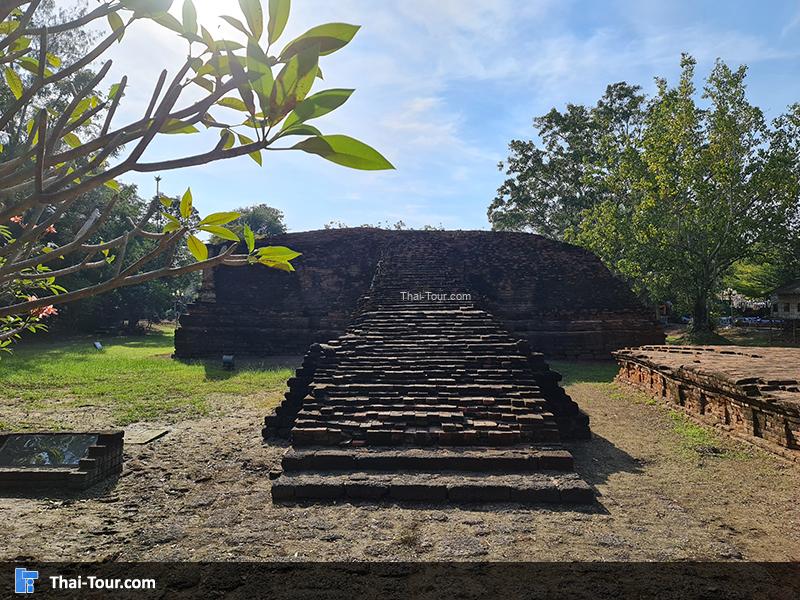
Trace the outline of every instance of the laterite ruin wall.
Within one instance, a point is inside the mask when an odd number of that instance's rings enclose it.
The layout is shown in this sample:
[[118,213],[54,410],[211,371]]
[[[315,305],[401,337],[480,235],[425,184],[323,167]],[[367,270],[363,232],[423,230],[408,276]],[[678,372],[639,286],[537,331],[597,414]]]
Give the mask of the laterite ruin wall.
[[[575,358],[608,358],[611,351],[628,346],[663,343],[663,331],[623,282],[613,277],[596,256],[581,248],[524,233],[477,231],[389,231],[367,228],[356,228],[293,233],[269,238],[269,245],[286,245],[304,254],[294,261],[297,272],[288,273],[257,266],[239,268],[221,267],[206,273],[200,297],[181,318],[175,341],[177,358],[216,357],[224,353],[255,356],[302,354],[311,343],[328,341],[340,335],[350,322],[360,298],[367,292],[384,250],[433,243],[443,251],[448,268],[459,271],[469,289],[452,292],[469,292],[509,330],[530,341],[532,348],[550,357]],[[419,281],[419,289],[409,292],[425,292],[425,281]]]
[[636,386],[654,397],[683,410],[700,421],[717,426],[730,433],[794,460],[800,460],[800,350],[785,348],[753,348],[729,346],[697,347],[667,346],[647,346],[622,350],[613,353],[620,366],[618,381]]

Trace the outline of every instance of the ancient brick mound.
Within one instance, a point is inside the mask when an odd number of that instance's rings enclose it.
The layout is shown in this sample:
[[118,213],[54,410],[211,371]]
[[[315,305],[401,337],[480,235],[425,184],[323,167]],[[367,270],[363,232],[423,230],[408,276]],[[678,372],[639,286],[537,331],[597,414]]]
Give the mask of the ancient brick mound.
[[626,349],[613,353],[620,365],[619,380],[636,386],[667,402],[683,408],[687,413],[765,448],[796,460],[800,458],[800,402],[800,349],[782,348],[722,346],[698,347],[671,346],[646,346],[639,348]]
[[[612,350],[635,345],[663,343],[664,337],[652,314],[643,308],[625,284],[614,278],[596,257],[584,249],[525,233],[477,231],[391,231],[363,228],[293,233],[268,239],[270,244],[290,246],[304,254],[296,262],[297,273],[286,273],[257,266],[245,268],[220,267],[205,274],[200,297],[181,318],[175,338],[175,354],[180,358],[219,357],[224,353],[255,356],[303,354],[310,344],[331,341],[344,333],[357,311],[359,300],[369,291],[380,258],[388,250],[409,256],[420,246],[436,248],[438,265],[456,274],[464,283],[464,291],[471,292],[476,307],[491,313],[503,327],[549,357],[608,358]],[[432,284],[423,270],[407,291],[429,292]]]
[[[557,384],[561,377],[549,369],[541,354],[532,352],[528,343],[509,334],[488,312],[476,308],[458,271],[447,268],[437,246],[421,242],[413,248],[386,248],[368,293],[360,300],[358,316],[344,334],[329,343],[312,345],[295,377],[291,379],[285,401],[265,421],[264,436],[290,438],[294,448],[283,457],[283,475],[272,484],[274,501],[350,499],[440,501],[588,502],[594,493],[573,471],[572,456],[557,445],[561,440],[589,437],[588,418]],[[407,290],[417,290],[418,281],[426,281],[426,293],[409,300]]]

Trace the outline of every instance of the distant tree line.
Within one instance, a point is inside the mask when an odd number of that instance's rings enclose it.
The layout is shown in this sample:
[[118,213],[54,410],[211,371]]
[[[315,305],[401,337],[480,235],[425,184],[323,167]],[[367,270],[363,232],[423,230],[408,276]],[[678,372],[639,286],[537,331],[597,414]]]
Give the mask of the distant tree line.
[[732,68],[718,60],[699,94],[695,86],[695,59],[683,54],[679,80],[673,85],[657,77],[657,92],[648,98],[639,87],[622,82],[610,85],[594,107],[569,104],[563,112],[555,109],[533,121],[539,140],[512,140],[509,159],[499,167],[508,175],[487,212],[494,229],[527,230],[585,247],[596,253],[611,270],[627,280],[645,300],[655,303],[669,300],[693,315],[694,329],[701,333],[713,327],[709,306],[723,288],[730,285],[743,293],[760,297],[784,281],[800,276],[800,103],[789,106],[785,113],[768,122],[759,108],[748,102],[745,83],[747,67]]
[[324,229],[341,229],[354,227],[390,230],[407,230],[438,231],[445,230],[442,224],[435,226],[427,224],[419,228],[409,227],[403,220],[399,220],[394,223],[379,221],[375,224],[364,224],[357,226],[352,226],[340,221],[332,220],[324,225]]

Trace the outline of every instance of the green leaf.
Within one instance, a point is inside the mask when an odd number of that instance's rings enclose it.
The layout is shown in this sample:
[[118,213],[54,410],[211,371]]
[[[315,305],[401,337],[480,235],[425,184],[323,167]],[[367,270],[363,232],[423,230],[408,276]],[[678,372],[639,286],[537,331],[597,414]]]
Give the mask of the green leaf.
[[394,169],[393,165],[384,157],[371,147],[350,137],[342,135],[328,135],[310,138],[300,142],[292,147],[308,153],[316,154],[332,162],[348,167],[361,170],[379,170]]
[[56,68],[60,67],[62,63],[61,59],[57,56],[53,54],[48,52],[46,55],[46,59],[48,63],[52,66]]
[[289,272],[294,272],[295,270],[291,263],[279,261],[274,261],[266,258],[262,258],[257,260],[257,262],[266,266],[277,269]]
[[276,261],[288,262],[302,255],[302,254],[284,246],[269,246],[258,249],[257,256],[260,258]]
[[168,119],[160,131],[160,133],[169,134],[189,134],[198,132],[198,129],[193,125],[185,123],[177,119]]
[[319,53],[317,46],[313,46],[294,56],[286,63],[276,79],[271,97],[269,115],[271,125],[279,122],[305,98],[313,85],[318,66]]
[[21,98],[23,94],[23,87],[21,79],[11,67],[6,67],[4,71],[5,79],[14,96],[17,100]]
[[121,3],[124,8],[134,11],[137,16],[152,16],[153,14],[162,13],[168,11],[172,4],[172,0],[122,0]]
[[192,0],[185,0],[183,5],[182,14],[184,31],[187,33],[196,34],[198,28],[197,17],[197,12]]
[[91,108],[92,100],[91,96],[84,98],[78,103],[70,116],[71,121],[80,117],[87,109]]
[[182,197],[180,204],[180,213],[182,217],[186,219],[190,217],[192,213],[193,197],[192,198],[191,188],[188,188]]
[[240,20],[230,16],[224,15],[220,17],[227,22],[235,28],[247,36],[251,34]]
[[209,215],[199,222],[199,226],[210,225],[215,226],[224,225],[239,218],[242,214],[235,212],[220,212]]
[[269,14],[268,33],[268,41],[271,45],[280,37],[284,30],[288,21],[291,3],[290,0],[269,0],[269,5],[268,10]]
[[262,155],[260,150],[252,152],[247,156],[250,156],[259,166],[263,166],[263,162]]
[[11,44],[9,48],[10,53],[16,53],[25,50],[30,47],[31,42],[31,38],[22,36],[18,38],[13,42]]
[[239,241],[239,237],[232,231],[224,227],[212,225],[206,225],[198,227],[201,230],[210,233],[220,238],[233,241]]
[[[109,90],[108,97],[110,99],[115,99],[121,88],[121,83],[116,83],[111,85]],[[123,98],[124,96],[124,91],[123,93]]]
[[251,116],[255,114],[255,105],[253,97],[253,92],[247,83],[247,76],[241,64],[231,52],[228,52],[229,64],[232,77],[241,82],[238,88],[240,96]]
[[177,218],[170,214],[165,212],[161,212],[161,215],[167,219],[167,223],[163,229],[163,233],[170,233],[176,231],[182,227],[181,223]]
[[166,12],[159,12],[161,13],[150,14],[151,19],[164,27],[169,29],[181,35],[184,35],[184,27],[177,18]]
[[286,119],[282,128],[285,131],[294,124],[320,117],[331,112],[342,105],[347,101],[354,91],[353,89],[331,89],[322,91],[309,97],[302,101]]
[[120,42],[123,38],[125,31],[125,26],[123,21],[117,12],[113,12],[108,14],[107,18],[113,32],[117,33],[117,41]]
[[270,74],[272,73],[269,59],[261,47],[250,38],[247,47],[247,53],[246,66],[249,72],[251,80],[257,78],[257,75]]
[[215,51],[217,47],[216,41],[214,39],[204,26],[200,26],[200,28],[202,39],[210,51]]
[[235,137],[230,129],[225,129],[220,132],[220,137],[224,140],[222,148],[226,150],[232,148],[235,142]]
[[256,94],[259,100],[259,105],[263,113],[267,113],[269,110],[271,95],[274,88],[274,82],[271,73],[262,76],[251,83],[251,87]]
[[237,132],[237,136],[241,145],[245,145],[254,143],[254,140],[243,134]]
[[121,188],[120,184],[114,180],[110,180],[104,183],[104,185],[110,189],[111,189],[116,192],[120,192]]
[[244,102],[240,99],[231,97],[227,97],[222,99],[217,102],[218,105],[244,112],[247,112],[248,110]]
[[252,230],[249,225],[245,224],[243,230],[243,236],[248,248],[248,253],[252,254],[254,252],[255,244],[255,236]]
[[0,34],[5,35],[9,34],[16,30],[19,26],[19,21],[13,20],[10,21],[7,20],[0,22]]
[[251,33],[256,40],[260,39],[263,33],[263,13],[260,0],[239,0],[239,5],[244,15]]
[[189,235],[187,239],[187,247],[198,262],[201,262],[207,260],[209,255],[207,246],[194,235]]
[[166,208],[167,208],[171,207],[173,203],[173,199],[166,196],[160,195],[159,198],[160,203]]
[[343,23],[330,23],[315,27],[293,40],[286,46],[280,56],[281,61],[285,61],[294,55],[314,45],[319,45],[319,55],[324,56],[332,53],[348,44],[361,27]]
[[192,79],[194,83],[202,87],[208,91],[213,93],[214,89],[214,85],[211,81],[199,76]]
[[75,148],[81,145],[81,141],[79,137],[74,133],[71,132],[64,135],[62,139],[72,148]]
[[38,74],[39,66],[39,61],[32,57],[27,56],[23,56],[17,59],[19,66],[34,74]]
[[246,63],[251,83],[251,87],[258,97],[260,106],[263,112],[267,113],[271,95],[274,85],[273,75],[268,58],[262,49],[251,39],[248,43],[247,50],[247,58]]
[[322,136],[320,130],[308,124],[295,124],[295,125],[281,132],[275,139],[279,139],[284,137],[297,135],[308,136]]

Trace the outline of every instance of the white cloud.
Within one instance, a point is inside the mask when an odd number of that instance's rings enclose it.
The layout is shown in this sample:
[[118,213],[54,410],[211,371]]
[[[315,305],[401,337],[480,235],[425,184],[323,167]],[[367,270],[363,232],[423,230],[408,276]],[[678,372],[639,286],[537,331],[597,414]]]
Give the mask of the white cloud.
[[[675,76],[681,51],[689,51],[700,60],[699,74],[718,56],[732,63],[797,65],[797,50],[754,29],[737,29],[692,19],[677,13],[694,9],[661,2],[606,3],[602,10],[593,2],[545,0],[295,0],[286,40],[323,21],[344,21],[364,25],[355,40],[344,50],[324,59],[325,87],[354,87],[358,90],[344,107],[318,121],[324,132],[351,134],[377,147],[398,166],[397,173],[354,173],[310,157],[284,153],[269,154],[263,171],[257,171],[247,158],[171,174],[165,180],[178,188],[195,180],[207,186],[211,204],[269,201],[284,208],[294,229],[318,226],[331,220],[376,221],[398,217],[411,224],[439,223],[454,226],[486,226],[485,210],[501,177],[496,168],[510,138],[531,135],[530,118],[567,102],[593,102],[609,82],[624,80],[650,87],[654,75]],[[120,117],[138,118],[161,68],[174,71],[185,56],[185,44],[175,35],[153,24],[138,24],[115,49],[114,75],[129,74],[131,85]],[[231,29],[216,18],[220,12],[239,13],[236,1],[195,0],[201,20],[213,31]],[[154,146],[151,158],[197,149],[200,143],[213,145],[213,138],[175,136]],[[789,81],[780,90],[786,97],[799,87]],[[151,174],[134,179],[150,184]],[[359,219],[343,218],[354,211]]]

